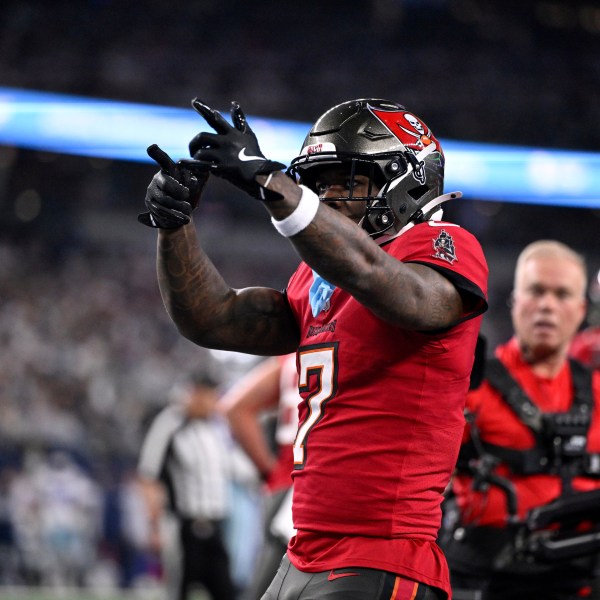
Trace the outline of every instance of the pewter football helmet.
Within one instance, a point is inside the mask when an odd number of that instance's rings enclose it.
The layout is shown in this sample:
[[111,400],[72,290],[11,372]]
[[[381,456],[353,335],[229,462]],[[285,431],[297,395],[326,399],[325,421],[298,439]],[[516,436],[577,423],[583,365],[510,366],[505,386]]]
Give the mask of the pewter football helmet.
[[376,236],[390,229],[398,231],[411,221],[419,222],[427,219],[437,210],[438,203],[431,201],[443,194],[444,157],[440,144],[424,122],[399,104],[381,99],[357,99],[340,104],[328,110],[316,122],[305,139],[299,156],[292,160],[288,173],[316,192],[316,178],[321,167],[341,164],[349,166],[351,178],[358,174],[367,175],[380,190],[378,194],[358,198],[351,195],[349,199],[366,201],[367,205],[362,225],[369,233]]

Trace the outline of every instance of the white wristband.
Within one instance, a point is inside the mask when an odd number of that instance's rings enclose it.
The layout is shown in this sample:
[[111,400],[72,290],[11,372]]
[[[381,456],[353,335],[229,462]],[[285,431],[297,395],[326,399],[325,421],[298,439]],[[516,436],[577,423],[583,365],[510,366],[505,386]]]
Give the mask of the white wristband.
[[304,186],[299,186],[302,190],[300,202],[292,213],[282,220],[275,220],[272,216],[271,221],[276,230],[284,237],[290,237],[295,235],[302,231],[311,223],[315,216],[319,207],[320,202],[318,196],[312,191]]

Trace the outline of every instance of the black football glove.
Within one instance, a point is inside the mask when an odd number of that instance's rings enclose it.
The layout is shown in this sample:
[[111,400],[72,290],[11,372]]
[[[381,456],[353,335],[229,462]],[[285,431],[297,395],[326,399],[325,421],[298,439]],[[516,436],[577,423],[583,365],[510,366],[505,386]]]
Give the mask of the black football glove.
[[232,126],[216,111],[197,98],[191,102],[194,108],[217,133],[201,132],[192,139],[189,145],[190,153],[194,160],[210,167],[212,173],[229,181],[252,196],[260,200],[275,200],[283,198],[280,194],[260,186],[255,180],[255,175],[266,175],[287,168],[284,164],[266,159],[260,149],[256,136],[247,123],[244,113],[237,102],[232,102],[231,113]]
[[199,164],[187,166],[185,161],[180,161],[176,164],[158,145],[154,144],[147,148],[148,155],[156,161],[161,168],[159,172],[155,174],[147,190],[145,201],[148,211],[138,215],[138,221],[143,224],[155,228],[172,229],[180,227],[190,222],[191,214],[198,204],[201,191],[208,177],[208,168]]

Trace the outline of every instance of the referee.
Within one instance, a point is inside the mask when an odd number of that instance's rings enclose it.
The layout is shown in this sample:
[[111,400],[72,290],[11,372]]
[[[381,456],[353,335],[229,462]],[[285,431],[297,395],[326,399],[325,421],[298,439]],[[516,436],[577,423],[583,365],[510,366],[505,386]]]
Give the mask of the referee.
[[[191,376],[184,386],[177,386],[172,395],[172,402],[153,419],[143,442],[138,465],[138,472],[149,510],[152,546],[162,554],[170,600],[187,600],[195,584],[202,584],[210,593],[213,600],[233,600],[236,594],[230,571],[229,557],[223,540],[223,524],[229,510],[228,488],[231,475],[228,441],[228,431],[224,422],[218,418],[215,409],[218,397],[217,383],[204,373]],[[179,560],[173,560],[172,552],[167,551],[165,527],[165,508],[173,516],[177,533]]]

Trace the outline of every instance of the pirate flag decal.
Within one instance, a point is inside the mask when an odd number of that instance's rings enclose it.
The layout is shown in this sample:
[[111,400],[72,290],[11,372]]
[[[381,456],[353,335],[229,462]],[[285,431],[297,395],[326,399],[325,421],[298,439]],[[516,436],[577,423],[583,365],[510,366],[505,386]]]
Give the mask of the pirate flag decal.
[[435,252],[434,257],[445,261],[452,264],[457,260],[454,243],[452,236],[442,229],[437,238],[433,240],[433,247]]

